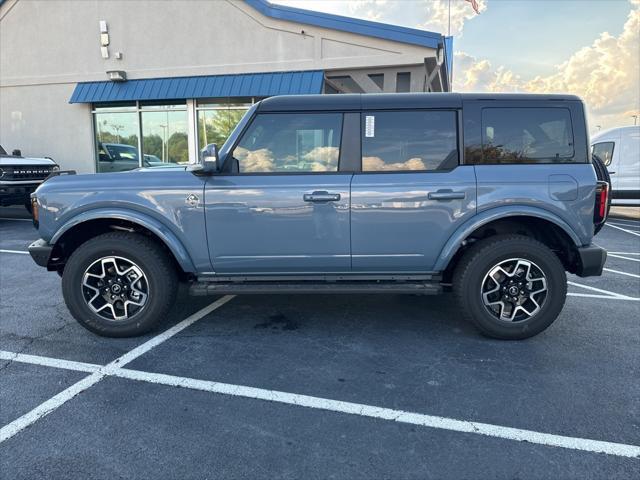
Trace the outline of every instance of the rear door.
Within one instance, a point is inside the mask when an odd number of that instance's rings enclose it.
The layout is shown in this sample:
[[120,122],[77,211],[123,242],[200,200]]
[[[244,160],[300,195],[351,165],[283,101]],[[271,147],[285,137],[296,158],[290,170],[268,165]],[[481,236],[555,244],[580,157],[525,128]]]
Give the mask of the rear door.
[[294,112],[290,113],[258,113],[243,133],[237,144],[227,155],[224,167],[233,166],[230,172],[213,176],[207,181],[205,195],[206,224],[210,254],[215,272],[231,274],[307,274],[337,272],[344,273],[350,271],[350,238],[349,217],[351,172],[342,172],[340,166],[345,160],[342,144],[349,143],[342,131],[344,113],[339,112]]
[[352,267],[354,272],[424,272],[432,270],[442,248],[455,229],[475,213],[476,184],[473,166],[460,165],[459,112],[455,108],[417,110],[363,110],[361,118],[362,126],[362,171],[355,174],[352,183],[351,231],[352,239]]

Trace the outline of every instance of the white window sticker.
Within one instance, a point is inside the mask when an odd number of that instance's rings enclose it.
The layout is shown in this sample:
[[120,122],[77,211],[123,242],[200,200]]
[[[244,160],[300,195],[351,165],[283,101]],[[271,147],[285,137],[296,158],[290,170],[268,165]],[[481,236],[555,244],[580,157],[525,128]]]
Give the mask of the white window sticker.
[[365,118],[365,137],[370,138],[374,137],[375,135],[375,118],[376,117],[367,115]]

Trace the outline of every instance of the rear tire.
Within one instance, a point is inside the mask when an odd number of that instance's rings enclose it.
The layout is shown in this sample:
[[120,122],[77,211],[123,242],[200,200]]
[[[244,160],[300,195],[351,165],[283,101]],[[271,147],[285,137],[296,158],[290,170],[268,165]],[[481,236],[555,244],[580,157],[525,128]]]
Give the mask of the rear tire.
[[74,318],[83,326],[98,335],[110,337],[128,337],[144,334],[156,327],[167,315],[175,299],[178,286],[176,270],[167,253],[153,240],[138,234],[122,232],[113,232],[98,236],[82,244],[71,256],[65,266],[62,278],[62,289],[66,304]]
[[457,302],[466,317],[485,335],[493,338],[509,340],[524,339],[537,335],[551,325],[559,315],[565,302],[567,286],[565,269],[558,257],[545,245],[532,238],[520,235],[498,235],[477,242],[464,254],[454,272],[453,287]]

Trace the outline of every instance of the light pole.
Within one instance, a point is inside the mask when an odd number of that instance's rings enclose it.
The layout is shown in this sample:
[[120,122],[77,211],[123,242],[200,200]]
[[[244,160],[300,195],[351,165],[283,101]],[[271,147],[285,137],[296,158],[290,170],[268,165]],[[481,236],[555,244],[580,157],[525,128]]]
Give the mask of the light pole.
[[166,137],[168,125],[159,125],[163,130],[162,154],[162,159],[163,163],[166,163],[166,152],[167,148],[166,143]]
[[634,126],[638,125],[637,124],[638,115],[634,115],[630,116],[634,119]]

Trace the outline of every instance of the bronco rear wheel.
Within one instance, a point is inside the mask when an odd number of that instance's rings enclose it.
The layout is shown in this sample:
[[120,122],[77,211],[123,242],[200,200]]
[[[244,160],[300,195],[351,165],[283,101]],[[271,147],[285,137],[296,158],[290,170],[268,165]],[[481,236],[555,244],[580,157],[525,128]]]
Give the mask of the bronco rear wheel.
[[169,257],[157,243],[139,234],[120,232],[113,232],[98,236],[84,243],[73,253],[65,266],[62,278],[63,295],[68,308],[76,320],[86,328],[100,335],[112,337],[123,337],[143,334],[157,326],[166,316],[174,301],[177,289],[177,275]]
[[555,321],[565,303],[567,286],[565,269],[558,257],[545,245],[532,238],[520,235],[498,235],[478,242],[466,252],[455,271],[453,287],[459,303],[465,315],[485,335],[501,339],[524,339],[540,333]]

